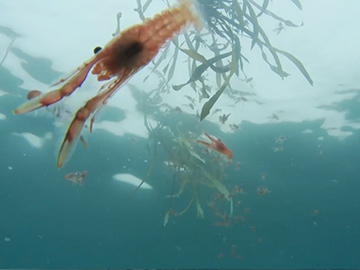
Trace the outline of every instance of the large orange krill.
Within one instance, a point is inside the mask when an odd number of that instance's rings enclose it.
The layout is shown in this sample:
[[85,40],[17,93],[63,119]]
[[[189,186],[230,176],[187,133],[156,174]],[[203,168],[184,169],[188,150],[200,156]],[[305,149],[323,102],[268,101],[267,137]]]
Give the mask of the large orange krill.
[[95,113],[90,122],[90,132],[96,114],[105,103],[109,97],[116,93],[120,86],[135,73],[150,62],[155,56],[159,50],[173,35],[177,34],[187,26],[193,24],[198,29],[200,25],[198,19],[191,10],[192,6],[190,0],[180,0],[178,4],[165,10],[154,16],[154,18],[145,20],[142,24],[135,25],[126,29],[116,36],[101,50],[82,65],[72,72],[66,77],[52,85],[64,84],[56,90],[48,92],[30,100],[14,110],[14,114],[23,114],[45,106],[48,106],[59,101],[65,96],[69,96],[83,83],[92,68],[92,74],[97,75],[97,81],[113,79],[102,86],[98,94],[86,102],[84,106],[78,110],[69,126],[58,153],[57,162],[57,168],[61,167],[72,149],[84,125],[90,114]]

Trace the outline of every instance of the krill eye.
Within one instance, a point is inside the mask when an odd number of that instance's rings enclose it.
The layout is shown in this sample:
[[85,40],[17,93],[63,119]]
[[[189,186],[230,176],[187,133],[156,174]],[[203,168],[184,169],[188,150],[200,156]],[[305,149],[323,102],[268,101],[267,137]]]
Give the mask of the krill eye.
[[93,54],[97,54],[102,48],[98,46],[96,47],[95,47],[93,51],[95,53]]

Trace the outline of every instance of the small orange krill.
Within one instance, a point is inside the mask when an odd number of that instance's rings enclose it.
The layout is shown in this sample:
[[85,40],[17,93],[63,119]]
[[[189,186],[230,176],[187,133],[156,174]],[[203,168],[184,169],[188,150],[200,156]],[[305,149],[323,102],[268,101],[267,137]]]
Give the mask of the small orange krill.
[[76,172],[70,173],[64,176],[65,181],[66,180],[70,180],[73,184],[74,185],[82,185],[84,179],[87,174],[87,171],[85,171],[81,173],[80,172]]
[[262,187],[258,187],[257,189],[258,193],[258,196],[262,196],[268,193],[269,193],[271,192],[267,189],[269,188]]
[[235,185],[232,191],[232,193],[243,193],[243,189],[240,188],[236,185]]
[[231,160],[233,156],[232,152],[222,143],[220,139],[215,140],[215,139],[205,132],[204,134],[209,138],[211,142],[209,143],[204,141],[198,140],[196,141],[222,154],[226,155],[229,160]]
[[211,199],[213,200],[218,199],[224,199],[225,197],[225,195],[221,193],[217,193],[213,194],[213,195]]

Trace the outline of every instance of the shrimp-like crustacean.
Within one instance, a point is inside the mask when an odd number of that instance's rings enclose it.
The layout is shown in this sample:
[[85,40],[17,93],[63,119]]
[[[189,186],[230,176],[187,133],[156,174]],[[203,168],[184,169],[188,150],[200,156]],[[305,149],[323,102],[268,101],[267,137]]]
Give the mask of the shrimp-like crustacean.
[[66,180],[70,180],[73,184],[74,185],[82,185],[83,182],[86,175],[87,175],[87,171],[82,172],[84,173],[76,172],[70,173],[64,176],[65,181]]
[[65,96],[71,95],[76,89],[82,85],[91,69],[91,73],[97,75],[97,80],[101,81],[113,79],[102,86],[98,94],[86,102],[84,106],[78,110],[69,126],[60,148],[57,159],[57,167],[60,168],[68,156],[76,141],[86,121],[92,113],[93,115],[90,121],[90,133],[96,115],[101,108],[106,102],[108,98],[115,94],[122,84],[134,74],[152,60],[166,41],[182,31],[186,26],[193,24],[198,30],[200,27],[199,18],[192,12],[191,0],[180,0],[176,5],[167,9],[156,15],[151,19],[147,19],[141,24],[135,25],[124,30],[87,61],[66,77],[51,86],[55,86],[63,83],[63,85],[57,89],[48,92],[30,100],[14,110],[14,114],[23,114],[45,106],[48,106],[59,101]]
[[198,140],[196,141],[222,154],[226,155],[229,160],[231,160],[233,156],[231,151],[222,143],[220,139],[215,140],[215,139],[205,132],[205,135],[209,138],[211,142],[209,143],[204,141]]

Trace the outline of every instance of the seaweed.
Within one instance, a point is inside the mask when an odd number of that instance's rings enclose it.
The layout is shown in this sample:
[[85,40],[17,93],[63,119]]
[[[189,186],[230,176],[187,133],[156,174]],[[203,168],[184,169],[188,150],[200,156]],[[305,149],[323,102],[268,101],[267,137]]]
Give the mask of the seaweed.
[[14,42],[15,42],[16,38],[20,37],[20,35],[15,32],[10,28],[5,26],[0,25],[0,33],[4,34],[6,36],[11,39],[11,41],[8,45],[4,55],[1,61],[0,62],[0,66],[3,64],[7,57],[9,52],[12,47]]
[[[172,51],[173,55],[168,63],[162,70],[162,74],[167,78],[166,85],[168,85],[174,76],[179,52],[184,54],[188,57],[190,78],[184,83],[179,85],[173,85],[172,88],[177,91],[190,84],[194,91],[199,91],[199,100],[210,98],[203,106],[200,121],[206,117],[226,87],[231,88],[230,80],[234,73],[238,78],[241,72],[247,81],[245,66],[249,63],[243,47],[244,40],[251,39],[250,50],[257,46],[260,50],[262,58],[272,71],[283,79],[291,75],[284,70],[279,55],[283,56],[293,63],[303,75],[310,85],[313,85],[313,80],[300,60],[290,53],[273,46],[271,42],[259,21],[260,16],[267,16],[278,22],[290,27],[301,27],[303,23],[297,24],[274,13],[269,10],[270,0],[263,0],[261,4],[251,0],[245,0],[241,2],[237,0],[196,0],[196,5],[202,15],[205,28],[200,32],[190,31],[168,43],[165,53],[159,57],[157,61],[153,63],[153,70],[159,68],[164,61],[168,52]],[[207,72],[215,72],[216,82],[219,89],[211,98],[207,91],[208,87],[204,81]],[[137,0],[137,12],[141,20],[145,20],[144,14],[153,1],[147,0],[142,4],[141,0]],[[207,50],[215,55],[208,59],[201,54],[200,50]],[[303,10],[300,0],[288,0],[293,2],[299,10]],[[168,1],[162,1],[168,5]],[[211,37],[211,43],[207,40]],[[228,65],[223,64],[230,61]]]

